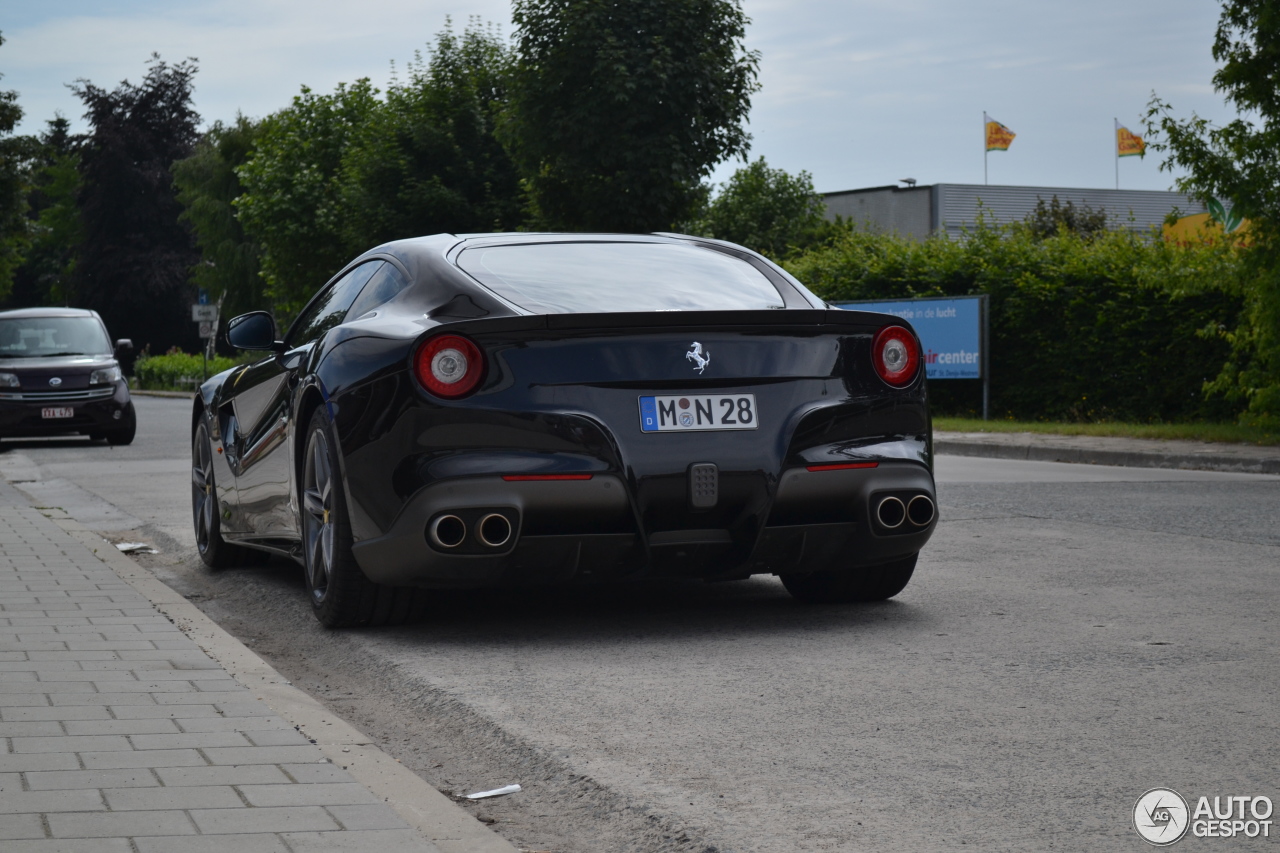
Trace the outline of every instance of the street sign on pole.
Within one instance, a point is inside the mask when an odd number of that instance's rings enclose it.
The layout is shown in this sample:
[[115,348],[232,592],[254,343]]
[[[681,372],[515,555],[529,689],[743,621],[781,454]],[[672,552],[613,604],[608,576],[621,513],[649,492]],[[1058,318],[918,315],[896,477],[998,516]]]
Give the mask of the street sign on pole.
[[218,308],[216,305],[202,304],[192,305],[192,320],[195,322],[203,322],[208,321],[216,323],[218,316]]
[[201,321],[199,324],[199,338],[206,340],[216,337],[216,333],[217,325],[216,321]]

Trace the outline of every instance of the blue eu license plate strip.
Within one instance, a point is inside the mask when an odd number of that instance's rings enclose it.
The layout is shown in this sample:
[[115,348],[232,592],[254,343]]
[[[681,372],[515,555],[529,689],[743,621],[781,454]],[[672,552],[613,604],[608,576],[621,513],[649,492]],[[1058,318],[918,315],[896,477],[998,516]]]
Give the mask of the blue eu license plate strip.
[[639,398],[640,421],[642,432],[707,431],[757,429],[758,416],[754,394],[716,395],[683,395],[643,396]]

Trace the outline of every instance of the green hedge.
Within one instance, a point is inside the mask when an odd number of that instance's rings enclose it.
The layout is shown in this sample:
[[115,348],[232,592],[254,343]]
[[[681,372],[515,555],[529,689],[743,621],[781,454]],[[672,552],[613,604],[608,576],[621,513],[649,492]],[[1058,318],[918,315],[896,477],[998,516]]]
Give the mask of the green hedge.
[[178,352],[152,356],[145,353],[139,356],[133,367],[133,374],[140,389],[153,390],[173,390],[192,391],[200,384],[202,375],[211,376],[241,363],[241,359],[218,356],[208,361],[206,367],[201,355]]
[[[1242,309],[1240,257],[1227,246],[1181,247],[1127,232],[1108,232],[1090,239],[1067,233],[1042,239],[1023,226],[981,227],[958,241],[939,236],[923,241],[851,231],[787,261],[787,269],[826,300],[844,300],[989,294],[991,314],[991,387],[993,416],[1033,420],[1172,422],[1192,420],[1228,420],[1238,415],[1242,406],[1205,393],[1205,385],[1218,375],[1231,352],[1225,333],[1238,327]],[[977,382],[949,381],[930,385],[935,411],[951,414],[971,414],[979,404]]]

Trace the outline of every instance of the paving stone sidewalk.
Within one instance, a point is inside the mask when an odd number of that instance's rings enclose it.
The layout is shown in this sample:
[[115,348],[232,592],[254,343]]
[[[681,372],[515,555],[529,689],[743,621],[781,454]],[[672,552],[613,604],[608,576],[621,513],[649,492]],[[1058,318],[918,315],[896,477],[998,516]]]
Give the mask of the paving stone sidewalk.
[[8,484],[0,480],[0,845],[3,853],[140,853],[370,851],[439,852],[396,813],[246,689],[79,541],[31,506]]

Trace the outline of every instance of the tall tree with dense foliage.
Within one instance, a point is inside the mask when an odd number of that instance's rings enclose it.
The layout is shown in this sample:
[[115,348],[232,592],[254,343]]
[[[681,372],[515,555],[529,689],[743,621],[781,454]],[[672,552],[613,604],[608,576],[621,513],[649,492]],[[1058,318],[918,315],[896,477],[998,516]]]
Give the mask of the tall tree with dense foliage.
[[509,106],[499,132],[521,168],[537,224],[558,229],[612,231],[664,231],[690,216],[703,195],[701,183],[717,163],[747,153],[750,137],[745,128],[752,93],[757,90],[758,53],[746,50],[743,41],[747,19],[737,0],[661,0],[625,3],[614,0],[515,0],[513,11],[517,59],[512,77]]
[[33,142],[26,197],[30,232],[30,244],[22,264],[16,272],[12,291],[7,300],[8,307],[24,307],[67,303],[70,280],[74,270],[75,251],[81,240],[79,211],[77,201],[81,183],[79,172],[81,137],[70,133],[70,122],[60,115],[48,121],[45,130]]
[[192,269],[192,279],[198,288],[207,291],[212,301],[222,300],[222,315],[227,318],[264,307],[263,282],[261,275],[261,247],[247,236],[236,214],[234,202],[243,192],[237,171],[251,156],[260,128],[255,123],[240,115],[232,124],[215,123],[199,141],[192,155],[172,165],[178,201],[184,206],[182,217],[193,229],[201,254],[200,260]]
[[199,136],[197,115],[190,101],[197,67],[193,59],[172,66],[153,54],[145,77],[138,85],[125,80],[110,92],[82,79],[72,88],[86,106],[90,131],[81,152],[79,202],[81,235],[69,301],[71,305],[99,310],[114,335],[132,338],[138,347],[149,344],[154,352],[176,345],[193,348],[198,344],[188,308],[193,294],[188,282],[190,269],[198,257],[190,231],[179,219],[182,209],[174,194],[171,165],[189,156]]
[[1249,247],[1244,253],[1248,266],[1242,289],[1248,305],[1247,322],[1229,336],[1234,354],[1213,386],[1228,395],[1248,400],[1251,419],[1280,427],[1280,84],[1280,7],[1272,0],[1225,0],[1211,52],[1221,66],[1211,79],[1215,88],[1241,115],[1221,126],[1195,115],[1185,119],[1175,117],[1171,106],[1154,96],[1147,116],[1151,147],[1166,154],[1162,168],[1187,170],[1176,182],[1178,188],[1206,200],[1216,198],[1233,204],[1233,211],[1249,219]]
[[[27,163],[30,153],[29,139],[14,136],[13,132],[24,113],[18,103],[18,92],[11,90],[0,90],[0,298],[7,295],[12,285],[14,272],[22,262],[24,252],[28,244],[25,189]],[[5,42],[0,36],[0,46]]]
[[432,233],[501,230],[517,227],[523,215],[515,166],[493,135],[495,116],[503,101],[510,51],[495,31],[474,21],[459,37],[448,25],[437,37],[426,60],[409,63],[407,81],[392,80],[384,98],[365,78],[325,96],[305,89],[289,107],[265,119],[250,160],[239,171],[245,191],[235,203],[248,235],[263,246],[263,271],[269,295],[283,315],[294,313],[346,260],[380,242]]
[[709,236],[738,243],[778,259],[797,248],[811,244],[828,231],[824,217],[825,205],[814,189],[811,176],[805,171],[792,175],[781,169],[770,168],[764,158],[760,158],[737,170],[708,204],[704,214],[694,225],[694,229]]
[[293,314],[353,254],[346,228],[347,213],[342,196],[341,168],[344,154],[359,130],[367,125],[380,107],[377,90],[364,78],[351,85],[340,84],[332,95],[317,94],[305,86],[290,106],[264,119],[250,159],[238,172],[244,191],[235,201],[238,216],[249,238],[263,247],[262,272],[268,293],[283,314]]
[[460,36],[447,23],[424,62],[420,56],[408,65],[408,79],[391,81],[383,105],[357,133],[343,159],[343,198],[350,215],[346,228],[353,248],[388,240],[441,232],[470,232],[513,229],[521,223],[523,214],[515,165],[493,135],[494,120],[505,99],[505,85],[512,53],[495,28],[473,21]]

